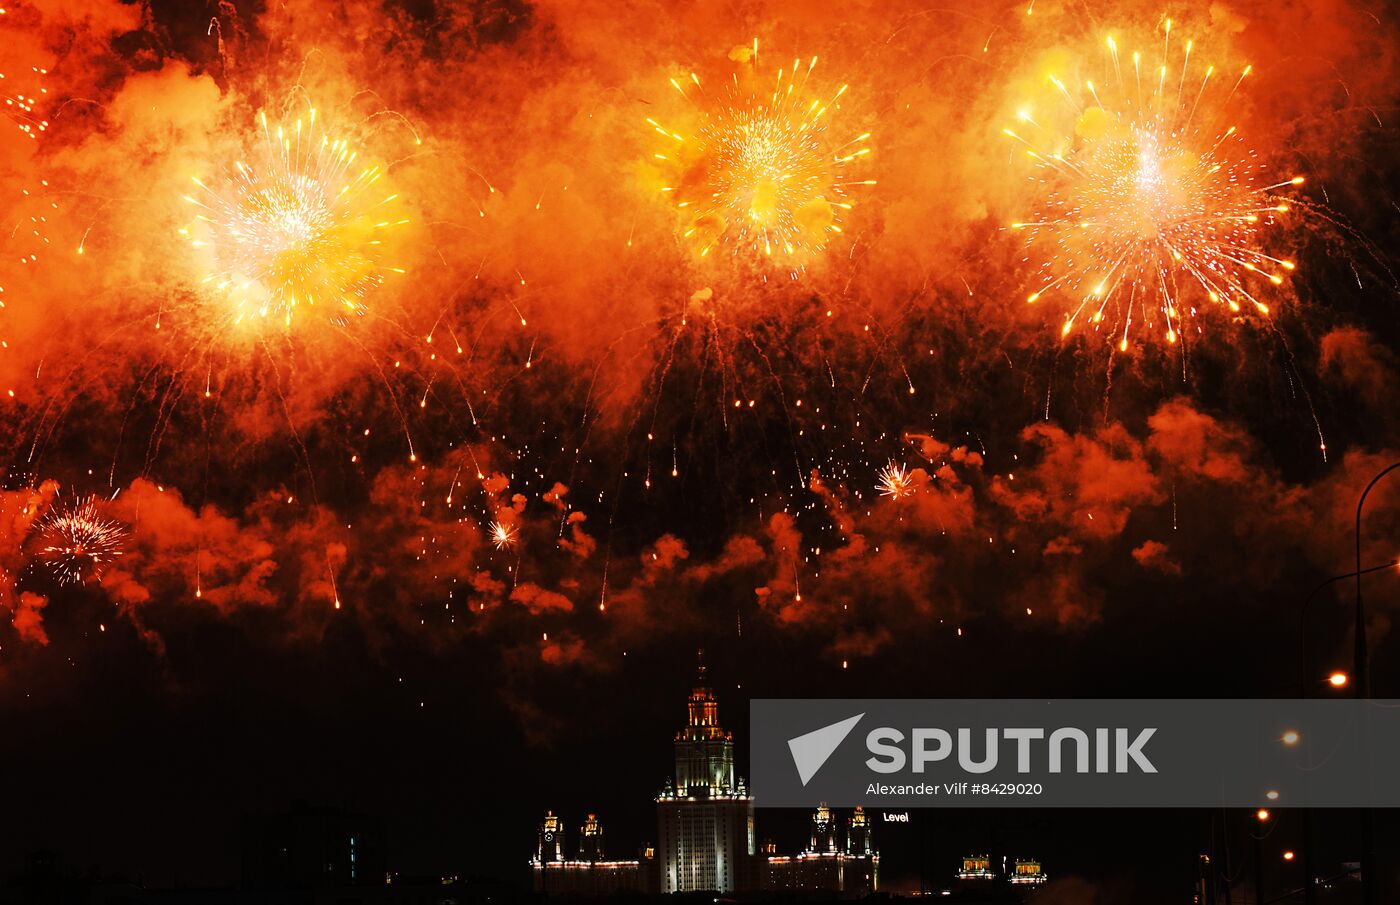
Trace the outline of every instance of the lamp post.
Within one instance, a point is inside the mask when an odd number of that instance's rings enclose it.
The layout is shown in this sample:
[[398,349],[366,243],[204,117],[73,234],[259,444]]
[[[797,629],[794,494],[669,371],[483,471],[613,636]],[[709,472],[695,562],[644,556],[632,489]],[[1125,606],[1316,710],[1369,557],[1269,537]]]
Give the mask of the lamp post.
[[[1355,519],[1355,637],[1353,675],[1356,699],[1364,699],[1370,697],[1369,655],[1367,647],[1365,614],[1363,602],[1361,577],[1362,517],[1365,503],[1371,490],[1387,475],[1400,468],[1400,462],[1395,462],[1381,470],[1371,479],[1358,500]],[[1374,827],[1372,808],[1363,808],[1361,814],[1361,874],[1363,901],[1366,905],[1380,905],[1379,890],[1379,877],[1374,848]]]
[[[1359,582],[1362,576],[1400,566],[1400,558],[1385,563],[1330,577],[1315,587],[1304,600],[1300,610],[1300,622],[1299,693],[1301,698],[1307,698],[1310,684],[1309,678],[1311,666],[1308,655],[1306,620],[1308,609],[1319,593],[1334,584],[1353,578]],[[1316,905],[1316,892],[1313,873],[1314,869],[1310,809],[1304,808],[1302,812],[1302,865],[1304,873],[1304,905]],[[1332,688],[1344,688],[1351,679],[1344,673],[1334,671],[1329,676],[1327,681]]]
[[[1300,608],[1300,626],[1299,695],[1304,698],[1308,696],[1310,662],[1307,642],[1306,619],[1310,606],[1320,592],[1337,583],[1399,566],[1400,559],[1394,559],[1385,563],[1371,566],[1367,568],[1330,577],[1318,585],[1308,594]],[[1328,678],[1329,684],[1335,688],[1343,688],[1355,678],[1335,671]]]

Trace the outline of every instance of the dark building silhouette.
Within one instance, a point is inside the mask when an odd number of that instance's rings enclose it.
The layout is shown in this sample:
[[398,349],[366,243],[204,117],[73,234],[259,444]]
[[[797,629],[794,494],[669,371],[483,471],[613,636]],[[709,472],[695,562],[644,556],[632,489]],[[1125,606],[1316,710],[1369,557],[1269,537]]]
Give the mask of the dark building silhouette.
[[384,883],[387,871],[383,822],[377,818],[349,814],[333,808],[314,808],[299,803],[286,813],[248,817],[243,821],[242,883],[245,888],[296,890]]

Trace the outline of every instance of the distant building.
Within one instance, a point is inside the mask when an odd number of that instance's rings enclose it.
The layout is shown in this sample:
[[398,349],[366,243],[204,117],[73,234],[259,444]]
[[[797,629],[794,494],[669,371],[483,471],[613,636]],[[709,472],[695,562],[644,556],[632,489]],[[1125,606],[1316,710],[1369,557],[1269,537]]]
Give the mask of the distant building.
[[285,813],[249,817],[244,820],[242,846],[242,883],[248,889],[313,889],[385,882],[386,866],[383,823],[380,819],[350,814],[332,808],[314,808],[302,804]]
[[984,854],[965,856],[962,860],[962,867],[956,874],[957,879],[961,881],[990,881],[995,879],[995,873],[992,869],[990,856]]
[[1009,883],[1021,885],[1039,885],[1045,883],[1048,878],[1038,860],[1017,858],[1014,862],[1012,870],[1008,874]]
[[623,891],[675,893],[774,890],[809,890],[860,895],[876,891],[879,858],[868,816],[858,807],[846,823],[843,848],[838,819],[825,804],[814,813],[808,848],[797,856],[780,856],[767,841],[761,854],[755,848],[754,802],[742,777],[736,776],[733,737],[719,722],[717,700],[708,684],[702,656],[696,683],[687,701],[687,724],[676,734],[674,771],[657,797],[658,847],[644,850],[637,860],[605,861],[602,826],[596,815],[590,814],[579,831],[577,860],[564,860],[563,821],[550,811],[540,824],[535,855],[531,862],[536,892],[599,895]]
[[580,836],[578,856],[580,861],[598,862],[603,860],[604,853],[602,828],[595,814],[589,814],[585,823],[580,830]]
[[836,829],[837,822],[826,805],[822,804],[813,815],[809,849],[795,856],[778,856],[766,851],[761,868],[761,888],[768,890],[798,890],[823,891],[858,896],[867,895],[877,890],[879,857],[872,844],[868,817],[860,807],[856,808],[847,825],[844,850],[839,847]]
[[959,884],[964,889],[986,889],[1003,881],[1016,886],[1037,886],[1044,883],[1048,879],[1039,860],[1019,858],[1009,862],[1005,856],[1000,861],[1001,875],[993,866],[993,861],[987,854],[965,856],[962,860],[962,868],[955,874]]
[[549,811],[541,823],[537,837],[536,855],[533,864],[548,863],[564,861],[563,848],[564,833],[561,819]]
[[655,892],[654,858],[650,849],[645,850],[641,858],[632,860],[605,860],[602,825],[594,814],[590,814],[580,831],[577,857],[569,861],[564,858],[564,837],[562,820],[550,811],[541,822],[537,835],[536,853],[532,861],[533,887],[536,892],[598,896],[610,895],[625,892]]

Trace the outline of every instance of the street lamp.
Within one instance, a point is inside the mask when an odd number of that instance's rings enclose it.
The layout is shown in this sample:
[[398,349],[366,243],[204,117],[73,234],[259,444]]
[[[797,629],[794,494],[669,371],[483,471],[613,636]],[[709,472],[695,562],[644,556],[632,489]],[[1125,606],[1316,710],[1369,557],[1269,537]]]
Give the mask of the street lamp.
[[[1367,699],[1370,695],[1369,666],[1361,577],[1362,517],[1365,503],[1370,492],[1383,478],[1400,467],[1400,462],[1394,462],[1378,472],[1364,489],[1357,503],[1355,519],[1355,641],[1353,673],[1356,677],[1355,694],[1356,699]],[[1373,814],[1371,808],[1363,808],[1361,815],[1361,874],[1363,901],[1366,905],[1379,905],[1379,874],[1374,848]]]
[[[1311,605],[1322,591],[1337,583],[1400,566],[1400,559],[1393,559],[1387,562],[1361,569],[1359,573],[1354,571],[1330,577],[1313,588],[1304,600],[1299,611],[1300,624],[1299,629],[1300,648],[1299,667],[1299,689],[1300,697],[1308,697],[1310,660],[1307,642],[1306,618]],[[1335,671],[1327,678],[1332,687],[1343,687],[1350,682],[1350,677],[1346,672]],[[1341,683],[1336,682],[1339,675],[1342,679]]]
[[1251,834],[1253,843],[1254,898],[1256,903],[1262,903],[1264,899],[1263,864],[1263,854],[1262,850],[1264,838],[1271,834],[1273,829],[1271,822],[1273,815],[1269,809],[1261,808],[1256,811],[1255,817],[1259,825],[1256,831]]
[[[1308,638],[1306,619],[1309,606],[1321,592],[1336,583],[1354,578],[1359,582],[1362,576],[1392,568],[1400,564],[1400,559],[1395,559],[1386,563],[1331,577],[1317,585],[1304,600],[1299,611],[1300,624],[1299,628],[1300,652],[1298,668],[1299,672],[1299,694],[1305,699],[1308,695],[1310,668],[1307,642]],[[1303,855],[1302,860],[1305,877],[1304,890],[1305,905],[1314,905],[1316,899],[1315,888],[1312,881],[1313,871],[1311,836],[1311,810],[1306,808],[1302,810]],[[1335,671],[1326,680],[1332,688],[1341,689],[1349,683],[1350,678],[1345,672]]]

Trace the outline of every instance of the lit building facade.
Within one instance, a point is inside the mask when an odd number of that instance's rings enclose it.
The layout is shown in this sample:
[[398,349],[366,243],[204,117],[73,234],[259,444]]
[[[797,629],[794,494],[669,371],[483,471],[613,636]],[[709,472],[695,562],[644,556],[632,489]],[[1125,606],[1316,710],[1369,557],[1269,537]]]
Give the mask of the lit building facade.
[[590,814],[579,831],[577,857],[569,860],[564,857],[564,830],[561,818],[549,811],[538,827],[536,852],[531,861],[534,891],[541,893],[569,894],[588,896],[603,896],[626,892],[654,892],[656,887],[654,879],[656,872],[651,851],[646,849],[640,858],[632,860],[607,860],[605,856],[602,825],[595,814]]
[[995,879],[995,873],[992,869],[990,856],[984,854],[965,856],[962,860],[962,867],[956,875],[957,879],[964,881],[989,881]]
[[1020,885],[1039,885],[1045,883],[1049,877],[1044,873],[1041,863],[1035,859],[1018,859],[1013,862],[1012,870],[1008,874],[1009,883]]
[[[1008,858],[1002,857],[1000,864],[1002,873],[1006,882],[1018,886],[1037,886],[1046,882],[1048,878],[1038,860],[1019,858],[1012,860],[1008,865]],[[989,885],[1000,878],[991,859],[988,855],[972,855],[962,858],[962,867],[956,874],[957,879],[966,887],[980,887],[985,884]]]
[[868,817],[860,807],[846,820],[843,842],[840,819],[824,804],[814,813],[807,850],[795,856],[777,855],[770,844],[761,855],[755,848],[754,801],[743,778],[736,774],[733,737],[719,722],[717,699],[708,683],[702,658],[696,683],[688,697],[686,725],[674,736],[674,771],[657,797],[657,848],[644,848],[638,860],[605,860],[603,824],[591,813],[578,831],[577,857],[567,860],[563,820],[550,811],[540,823],[532,865],[534,891],[549,894],[604,895],[620,892],[747,892],[759,890],[810,890],[863,895],[876,891],[879,860]]
[[873,846],[868,815],[858,806],[847,822],[844,847],[839,842],[837,830],[838,822],[827,805],[823,804],[814,812],[808,849],[795,856],[781,856],[768,853],[761,866],[761,888],[768,890],[800,890],[833,892],[857,897],[871,894],[877,890],[879,857]]

